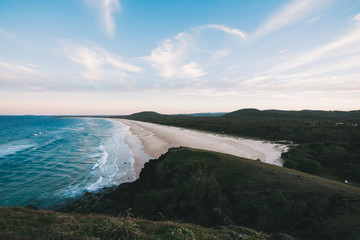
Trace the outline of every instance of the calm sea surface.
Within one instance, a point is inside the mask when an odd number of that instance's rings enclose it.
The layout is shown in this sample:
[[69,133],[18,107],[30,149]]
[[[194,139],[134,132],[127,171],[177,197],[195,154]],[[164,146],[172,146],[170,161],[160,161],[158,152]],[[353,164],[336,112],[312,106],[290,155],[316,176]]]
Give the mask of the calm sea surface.
[[120,123],[104,119],[78,118],[56,118],[40,116],[0,116],[0,206],[26,206],[30,204],[46,209],[50,209],[70,199],[89,191],[95,191],[107,186],[111,186],[135,180],[135,174],[133,168],[133,158],[130,150],[124,141],[125,131]]

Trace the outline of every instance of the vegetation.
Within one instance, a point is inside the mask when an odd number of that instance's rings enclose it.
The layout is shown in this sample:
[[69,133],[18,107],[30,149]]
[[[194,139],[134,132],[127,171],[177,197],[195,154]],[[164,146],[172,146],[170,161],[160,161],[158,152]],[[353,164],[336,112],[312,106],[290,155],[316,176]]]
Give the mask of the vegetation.
[[131,115],[125,118],[175,126],[245,137],[263,139],[274,141],[281,141],[286,140],[296,143],[288,153],[282,156],[286,161],[284,166],[305,172],[343,181],[345,180],[360,183],[360,111],[340,112],[342,111],[284,111],[274,110],[260,111],[256,109],[244,109],[220,116],[210,117],[199,117],[184,115],[164,115],[152,112],[144,112]]
[[128,215],[123,217],[112,217],[92,214],[88,215],[59,213],[51,211],[36,210],[17,207],[7,208],[0,207],[0,239],[72,239],[76,240],[85,239],[139,239],[143,240],[172,239],[190,239],[220,239],[231,239],[266,240],[268,235],[242,227],[234,226],[230,226],[224,229],[218,229],[204,228],[196,225],[165,221],[156,222],[142,219],[134,218]]
[[119,186],[116,190],[97,199],[97,205],[87,195],[85,199],[79,200],[64,210],[86,213],[96,212],[115,216],[131,208],[131,212],[136,216],[154,220],[170,219],[197,224],[204,226],[234,225],[243,226],[270,233],[284,232],[302,239],[360,239],[360,188],[292,170],[224,154],[185,148],[172,149],[157,160],[153,160],[146,164],[137,181]]

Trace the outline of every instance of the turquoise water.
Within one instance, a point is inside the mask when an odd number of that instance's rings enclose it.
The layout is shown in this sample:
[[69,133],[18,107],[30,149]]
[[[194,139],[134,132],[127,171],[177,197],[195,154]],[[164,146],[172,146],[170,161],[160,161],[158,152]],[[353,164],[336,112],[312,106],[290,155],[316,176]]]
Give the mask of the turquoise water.
[[135,180],[135,174],[133,168],[133,159],[131,151],[125,143],[125,130],[120,123],[103,119],[79,118],[56,118],[40,116],[0,116],[0,206],[25,206],[32,204],[41,208],[50,209],[88,191],[94,192],[104,187],[108,187]]

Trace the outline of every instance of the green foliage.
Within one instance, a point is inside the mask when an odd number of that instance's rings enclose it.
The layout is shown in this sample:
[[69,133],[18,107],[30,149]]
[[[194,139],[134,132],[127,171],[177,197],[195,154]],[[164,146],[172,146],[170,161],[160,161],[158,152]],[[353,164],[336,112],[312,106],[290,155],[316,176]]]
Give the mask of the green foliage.
[[284,167],[286,167],[302,171],[314,174],[318,174],[329,177],[334,176],[341,179],[356,182],[360,182],[360,167],[359,154],[355,153],[348,153],[355,147],[351,144],[343,143],[331,143],[326,144],[320,143],[312,143],[308,144],[302,144],[299,146],[291,148],[288,152],[282,154],[282,156],[285,161]]
[[318,161],[327,167],[336,167],[340,166],[344,163],[349,159],[349,154],[347,150],[342,147],[338,146],[331,146],[327,147],[324,147],[320,153],[317,157]]
[[299,163],[299,164],[297,168],[301,171],[308,173],[315,174],[320,173],[322,169],[322,167],[320,163],[316,161],[310,159],[304,158],[302,158],[296,161]]
[[292,169],[297,169],[298,163],[296,161],[292,160],[287,160],[283,165],[283,167],[286,167]]

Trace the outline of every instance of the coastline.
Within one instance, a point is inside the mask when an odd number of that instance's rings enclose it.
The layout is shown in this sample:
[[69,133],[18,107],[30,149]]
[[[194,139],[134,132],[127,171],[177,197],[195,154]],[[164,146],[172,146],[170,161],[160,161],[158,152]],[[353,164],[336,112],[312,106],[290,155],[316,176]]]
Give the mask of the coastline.
[[166,153],[169,148],[182,146],[218,152],[260,161],[278,166],[282,166],[281,153],[288,149],[285,145],[269,143],[269,142],[246,139],[220,135],[175,127],[124,119],[111,119],[120,122],[125,126],[126,130],[125,142],[133,152],[134,162],[134,169],[137,179],[145,163],[151,159],[156,159],[162,154]]

